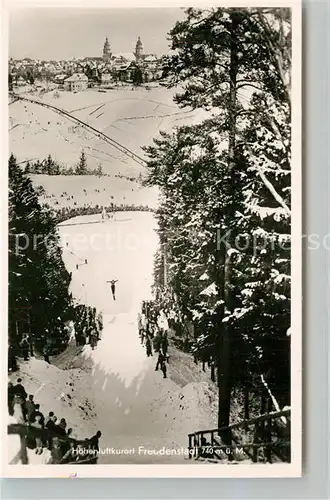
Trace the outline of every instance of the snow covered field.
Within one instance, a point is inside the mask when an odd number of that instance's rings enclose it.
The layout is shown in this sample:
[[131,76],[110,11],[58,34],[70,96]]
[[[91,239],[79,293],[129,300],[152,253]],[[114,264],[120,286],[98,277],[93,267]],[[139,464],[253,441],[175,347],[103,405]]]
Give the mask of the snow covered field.
[[[173,102],[173,91],[160,87],[147,90],[143,88],[135,89],[129,88],[110,90],[105,93],[90,89],[76,94],[71,92],[63,91],[50,92],[43,95],[35,94],[27,94],[27,96],[66,110],[78,118],[106,134],[138,155],[143,156],[141,147],[151,143],[160,130],[169,131],[175,126],[198,121],[201,112],[182,110]],[[69,166],[76,166],[83,148],[86,154],[89,168],[96,168],[100,162],[105,173],[120,173],[131,176],[138,174],[143,167],[78,124],[56,113],[52,110],[24,101],[18,101],[9,106],[10,151],[14,153],[20,161],[46,158],[49,154],[61,164]]]
[[137,182],[112,176],[98,177],[90,175],[78,176],[59,176],[37,175],[31,175],[31,179],[34,187],[42,186],[46,194],[39,197],[40,202],[49,204],[53,208],[57,209],[65,207],[74,207],[75,202],[77,207],[82,207],[85,205],[93,207],[97,205],[102,206],[107,206],[112,202],[117,205],[124,204],[139,206],[140,205],[147,206],[154,209],[157,205],[157,200],[158,194],[156,189],[152,188],[144,188]]

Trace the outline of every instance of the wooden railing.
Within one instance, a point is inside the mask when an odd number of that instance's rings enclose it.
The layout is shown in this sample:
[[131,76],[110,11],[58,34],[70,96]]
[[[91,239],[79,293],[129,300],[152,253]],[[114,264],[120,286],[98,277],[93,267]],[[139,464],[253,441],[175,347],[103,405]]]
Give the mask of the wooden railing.
[[[260,461],[259,451],[263,452],[263,461],[272,463],[274,458],[282,462],[290,462],[291,456],[290,436],[291,434],[290,423],[291,409],[287,409],[282,411],[272,412],[251,419],[238,422],[225,427],[215,429],[198,431],[194,433],[189,434],[189,459],[195,458],[196,459],[205,458],[221,460],[226,457],[231,461],[237,458],[238,460],[247,457],[254,462]],[[252,441],[244,442],[243,436],[234,436],[233,430],[244,430],[245,438],[249,439],[249,434],[252,435]]]
[[[24,464],[28,464],[27,439],[30,438],[36,438],[38,437],[45,441],[57,438],[61,443],[65,442],[77,449],[80,445],[86,448],[87,440],[79,440],[65,436],[59,435],[47,429],[40,429],[24,424],[20,424],[9,424],[7,427],[7,431],[8,435],[20,435],[20,450],[10,462],[11,465],[19,463]],[[97,455],[75,461],[66,461],[65,464],[76,464],[76,465],[92,463],[96,463]],[[51,464],[62,464],[61,459],[56,460],[52,459]],[[76,457],[78,457],[77,453]]]

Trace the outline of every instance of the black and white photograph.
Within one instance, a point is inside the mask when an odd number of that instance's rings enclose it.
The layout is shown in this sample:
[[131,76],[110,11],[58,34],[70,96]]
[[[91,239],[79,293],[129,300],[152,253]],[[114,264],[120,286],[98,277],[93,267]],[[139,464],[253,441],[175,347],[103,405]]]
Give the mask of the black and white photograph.
[[8,150],[3,162],[8,170],[8,222],[7,284],[7,316],[3,352],[7,398],[2,410],[6,431],[6,474],[11,477],[101,477],[117,473],[122,476],[240,477],[280,477],[301,475],[301,290],[300,29],[300,3],[252,4],[244,5],[177,7],[92,6],[18,6],[8,9],[8,52],[3,76],[8,77],[7,110]]

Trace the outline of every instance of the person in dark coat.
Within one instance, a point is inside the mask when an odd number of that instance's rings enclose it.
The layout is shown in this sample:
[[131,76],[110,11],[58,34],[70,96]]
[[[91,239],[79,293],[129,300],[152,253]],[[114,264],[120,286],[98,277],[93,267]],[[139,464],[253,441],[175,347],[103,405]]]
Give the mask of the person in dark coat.
[[149,336],[147,336],[146,345],[146,351],[147,357],[152,356],[152,352],[151,341]]
[[16,359],[16,355],[14,347],[10,345],[8,348],[8,367],[10,371],[14,372],[18,370],[17,360]]
[[[46,425],[47,430],[51,431],[48,437],[48,449],[51,450],[53,445],[53,438],[56,431],[56,425],[57,417],[52,413],[54,412],[50,412],[49,415],[50,418],[47,420]],[[51,413],[54,415],[50,416],[50,414]]]
[[161,344],[161,348],[163,353],[165,357],[167,356],[168,346],[168,341],[167,332],[164,332],[163,336],[162,337]]
[[165,363],[166,359],[166,358],[160,350],[158,357],[155,369],[155,371],[159,371],[158,370],[160,366],[162,370],[162,363]]
[[13,416],[14,412],[14,403],[15,391],[12,382],[9,382],[8,385],[7,397],[8,411],[9,415]]
[[50,364],[49,353],[49,346],[46,344],[43,348],[43,352],[45,363],[46,361],[49,365]]
[[21,385],[22,380],[20,377],[18,380],[17,378],[17,383],[14,387],[14,393],[19,396],[25,401],[27,397],[27,393],[26,393],[25,389],[22,384]]
[[63,418],[62,417],[59,424],[55,426],[55,432],[60,435],[66,436],[66,428],[67,424],[65,419]]
[[20,346],[22,351],[22,355],[25,361],[27,361],[29,358],[29,343],[27,338],[25,336],[20,343]]
[[30,424],[31,419],[31,415],[32,415],[35,409],[35,405],[34,400],[33,402],[34,397],[33,395],[29,395],[28,400],[27,400],[25,405],[27,420]]
[[36,417],[40,417],[40,423],[42,426],[43,429],[44,425],[44,420],[45,420],[43,415],[40,411],[40,404],[35,404],[35,408],[30,417],[30,422],[33,423],[35,422],[36,418]]
[[[38,435],[36,435],[35,440],[36,444],[35,453],[38,454],[42,454],[43,450],[43,443],[42,438]],[[36,415],[34,422],[30,425],[33,427],[40,430],[43,429],[43,425],[41,422],[41,417],[40,415]]]
[[97,432],[93,437],[88,440],[89,448],[89,449],[93,451],[93,453],[89,453],[88,457],[89,456],[94,457],[95,462],[93,463],[96,463],[98,455],[99,449],[99,440],[102,434],[101,435],[101,431],[97,431]]
[[60,440],[56,437],[54,437],[51,450],[51,459],[49,463],[56,464],[60,463],[60,461],[62,458],[62,452],[60,444]]
[[163,378],[167,378],[167,369],[165,359],[163,359],[163,361],[161,363],[161,369],[163,373]]
[[45,420],[44,426],[47,428],[48,428],[48,425],[51,420],[53,424],[53,422],[54,412],[52,411],[51,410]]

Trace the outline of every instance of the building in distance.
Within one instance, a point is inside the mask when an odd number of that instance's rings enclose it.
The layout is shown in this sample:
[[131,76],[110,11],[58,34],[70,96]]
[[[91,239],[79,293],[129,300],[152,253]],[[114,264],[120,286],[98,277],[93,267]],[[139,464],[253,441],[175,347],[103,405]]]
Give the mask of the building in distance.
[[85,74],[81,73],[74,73],[73,75],[68,78],[67,77],[64,81],[64,90],[75,92],[86,90],[88,86],[88,78]]

